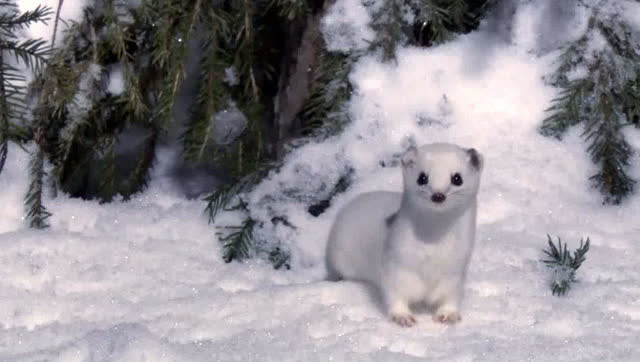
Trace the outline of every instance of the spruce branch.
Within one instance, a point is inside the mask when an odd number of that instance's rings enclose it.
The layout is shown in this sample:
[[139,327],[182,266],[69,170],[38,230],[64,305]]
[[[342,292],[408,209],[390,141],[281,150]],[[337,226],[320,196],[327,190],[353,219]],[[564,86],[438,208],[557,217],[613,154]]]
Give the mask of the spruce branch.
[[2,52],[0,50],[0,173],[2,172],[7,156],[8,151],[9,131],[10,119],[13,111],[9,107],[9,99],[10,95],[6,89],[11,86],[11,83],[7,81],[6,77],[8,68],[5,64]]
[[454,32],[448,28],[458,24],[462,26],[463,16],[466,11],[466,3],[460,0],[446,1],[451,3],[447,6],[445,2],[432,0],[422,1],[414,1],[414,8],[417,14],[417,22],[421,25],[420,36],[428,29],[430,35],[428,39],[419,38],[417,43],[436,44],[440,44],[452,39]]
[[52,50],[55,46],[56,37],[59,23],[60,21],[60,16],[62,5],[63,7],[64,0],[58,0],[58,4],[54,20],[54,27],[51,42],[51,48]]
[[186,75],[185,63],[188,52],[188,44],[191,39],[193,29],[196,27],[196,22],[200,19],[201,1],[189,2],[188,6],[177,0],[161,2],[154,21],[159,27],[153,36],[154,42],[152,53],[152,63],[163,76],[159,90],[156,94],[157,103],[152,116],[153,122],[166,131],[171,121],[173,110],[179,89]]
[[116,162],[115,157],[115,146],[116,140],[115,136],[111,135],[105,138],[104,144],[101,148],[104,150],[102,159],[103,163],[102,177],[99,185],[102,202],[111,202],[116,192],[115,175]]
[[212,8],[208,17],[204,19],[207,28],[210,29],[202,43],[201,71],[200,75],[201,81],[191,119],[182,135],[184,158],[189,162],[201,162],[207,154],[206,151],[216,147],[212,142],[216,114],[224,108],[229,102],[229,90],[223,80],[224,70],[230,66],[229,54],[222,48],[222,43],[229,35],[228,24],[230,17],[226,12]]
[[229,184],[225,185],[218,188],[212,193],[204,198],[207,203],[205,210],[209,217],[209,223],[214,222],[215,218],[220,211],[226,208],[226,206],[230,204],[244,186],[243,183],[236,182]]
[[156,149],[160,134],[159,135],[159,130],[155,130],[146,138],[142,152],[134,170],[129,178],[128,182],[129,188],[124,194],[125,199],[128,199],[131,195],[140,191],[146,188],[148,184],[150,171],[153,165]]
[[458,28],[460,29],[464,26],[465,18],[469,11],[468,3],[464,0],[452,0],[447,7],[447,19],[452,23]]
[[[121,63],[125,64],[134,59],[128,48],[128,45],[135,42],[128,28],[128,26],[120,23],[114,9],[112,5],[106,13],[105,20],[114,25],[110,27],[107,37],[108,44],[114,52]],[[96,47],[97,39],[95,39],[95,31],[92,27],[92,43],[94,47]],[[97,54],[97,51],[93,52]]]
[[3,1],[0,5],[3,9],[0,19],[0,173],[2,172],[8,153],[8,142],[12,140],[16,141],[23,137],[16,132],[22,128],[14,123],[22,118],[28,107],[24,104],[25,88],[22,84],[26,81],[22,71],[7,62],[7,56],[15,56],[17,63],[21,62],[36,72],[45,61],[46,53],[43,40],[29,39],[20,42],[16,33],[34,23],[41,22],[46,23],[50,11],[48,7],[39,6],[34,10],[21,13],[17,11],[15,4]]
[[7,136],[8,130],[4,130],[0,131],[0,172],[2,171],[8,154],[8,138]]
[[32,11],[27,11],[23,13],[19,13],[14,5],[10,5],[11,10],[6,11],[0,14],[0,52],[5,53],[13,54],[17,62],[21,62],[30,68],[35,72],[45,63],[49,50],[46,46],[46,41],[41,39],[28,39],[20,41],[16,32],[38,22],[46,23],[51,12],[51,8],[40,6]]
[[304,0],[271,0],[271,3],[269,4],[269,8],[273,7],[277,7],[281,16],[288,21],[292,21],[296,19],[301,19],[310,12],[309,4]]
[[60,133],[60,138],[58,141],[54,156],[55,161],[54,174],[57,179],[63,182],[67,179],[68,175],[71,171],[73,161],[72,159],[76,146],[80,141],[85,128],[87,127],[87,120],[83,117],[77,117],[64,128]]
[[46,24],[49,19],[47,18],[52,14],[52,9],[46,6],[38,5],[34,10],[18,13],[17,10],[13,4],[6,2],[0,3],[0,7],[5,7],[5,9],[9,7],[13,8],[13,11],[6,11],[0,14],[0,37],[5,38],[15,38],[14,32],[17,30],[21,30],[40,22]]
[[31,69],[32,71],[37,72],[47,61],[47,57],[49,54],[49,50],[46,45],[48,43],[42,39],[28,39],[21,42],[17,41],[4,41],[0,40],[0,51],[5,51],[12,54],[17,62],[21,62]]
[[259,102],[261,93],[256,77],[255,66],[255,31],[253,18],[256,12],[254,0],[240,0],[239,10],[234,19],[235,26],[238,30],[237,34],[234,38],[233,42],[235,46],[234,63],[240,74],[245,95],[254,102]]
[[279,269],[283,267],[288,270],[291,268],[289,263],[291,256],[289,252],[284,250],[279,246],[275,246],[269,253],[268,259],[272,264],[275,269]]
[[371,27],[376,31],[376,36],[370,47],[372,50],[381,49],[383,61],[395,61],[397,47],[404,44],[407,40],[406,30],[402,28],[404,23],[406,25],[402,15],[402,8],[403,4],[401,0],[384,0],[383,4],[377,12],[373,16]]
[[227,226],[223,228],[226,232],[219,232],[219,240],[223,242],[223,258],[227,263],[236,260],[240,260],[248,258],[254,242],[253,235],[253,229],[255,225],[255,221],[250,218],[246,218],[240,226]]
[[[256,239],[254,235],[255,228],[259,223],[248,215],[245,215],[243,221],[238,225],[228,225],[220,228],[221,230],[217,232],[217,236],[223,244],[223,260],[228,263],[235,260],[240,261],[249,258],[258,253],[266,253],[267,258],[272,264],[275,269],[279,269],[283,267],[290,270],[289,262],[291,257],[290,253],[280,246],[276,245],[269,250],[264,250],[262,241]],[[239,207],[246,214],[247,212],[247,204],[241,203]]]
[[[254,237],[254,228],[258,226],[258,222],[247,215],[239,225],[225,226],[221,228],[222,230],[217,233],[219,239],[223,244],[223,260],[228,263],[235,260],[240,261],[249,258],[258,253],[264,253],[275,269],[283,268],[287,270],[291,268],[290,264],[291,254],[282,247],[278,245],[266,250],[262,250],[262,242]],[[246,204],[244,209],[246,213]]]
[[548,240],[548,248],[542,251],[548,256],[543,261],[548,268],[552,269],[552,274],[550,287],[553,295],[564,295],[571,289],[571,283],[576,282],[576,272],[586,259],[586,254],[589,250],[590,242],[589,238],[580,241],[580,246],[572,254],[568,251],[566,243],[562,243],[558,236],[558,245],[556,246],[549,235],[547,235]]
[[[119,100],[128,114],[132,115],[132,121],[136,121],[141,120],[148,110],[143,97],[139,78],[134,69],[133,61],[134,57],[130,49],[137,41],[135,38],[136,34],[129,24],[124,24],[118,20],[116,5],[111,1],[107,7],[105,13],[105,21],[113,25],[109,29],[107,39],[107,43],[111,50],[115,53],[124,75],[125,83],[126,87]],[[97,62],[98,54],[98,39],[95,26],[91,26],[91,42],[93,45],[94,61]]]
[[[549,115],[544,120],[539,130],[542,135],[555,137],[560,139],[569,127],[579,124],[584,126],[583,138],[587,144],[587,150],[593,162],[599,166],[599,171],[590,177],[593,186],[602,193],[604,204],[619,204],[634,191],[636,181],[628,175],[629,161],[635,151],[626,140],[623,131],[624,127],[632,124],[637,125],[640,112],[640,69],[637,65],[640,61],[640,56],[627,26],[622,19],[618,20],[601,19],[597,10],[589,21],[586,33],[580,38],[568,46],[559,59],[560,64],[551,78],[551,83],[559,88],[559,94],[548,109]],[[605,44],[595,51],[590,48],[590,42],[594,39],[603,39]]]
[[142,120],[149,110],[143,96],[139,78],[130,71],[125,71],[126,81],[126,87],[122,97],[123,107],[127,113],[132,115],[133,120]]
[[46,228],[49,226],[47,220],[51,215],[47,210],[43,203],[43,187],[45,174],[44,167],[44,153],[38,145],[37,149],[32,153],[29,168],[30,179],[31,179],[25,200],[28,210],[26,215],[29,222],[30,227],[40,229]]
[[376,36],[371,45],[371,49],[381,49],[383,61],[395,60],[395,51],[398,46],[413,44],[421,46],[429,46],[441,44],[454,38],[455,34],[467,32],[479,25],[479,17],[485,13],[493,1],[489,0],[472,1],[468,0],[383,0],[382,5],[373,15],[371,26],[376,32]]
[[623,103],[626,107],[623,107],[623,111],[628,121],[637,128],[640,128],[640,69],[635,69],[636,76],[635,80],[626,83],[623,89],[622,94]]
[[[358,58],[359,54],[346,55],[339,53],[331,53],[324,49],[320,52],[318,64],[313,75],[310,94],[303,106],[300,116],[303,126],[300,132],[303,136],[317,140],[325,139],[340,132],[349,121],[349,114],[346,107],[352,92],[352,87],[349,80],[349,75],[353,64]],[[296,146],[301,142],[295,142]]]
[[580,79],[569,82],[566,87],[561,89],[558,96],[552,100],[552,105],[544,111],[551,113],[543,121],[540,131],[542,135],[555,137],[560,140],[569,127],[579,124],[582,116],[581,109],[583,102],[591,93],[596,84],[589,79]]
[[272,170],[277,167],[277,164],[272,162],[263,162],[258,168],[253,170],[237,180],[234,181],[220,187],[204,198],[207,203],[205,211],[209,214],[209,222],[213,223],[218,213],[223,210],[229,210],[242,208],[244,203],[239,196],[249,191]]
[[[419,13],[419,18],[426,24],[430,27],[431,37],[430,42],[437,45],[450,40],[455,36],[455,34],[464,30],[466,20],[469,16],[469,7],[466,0],[440,0],[431,2],[430,6],[423,7]],[[429,3],[429,1],[422,1],[423,5]]]

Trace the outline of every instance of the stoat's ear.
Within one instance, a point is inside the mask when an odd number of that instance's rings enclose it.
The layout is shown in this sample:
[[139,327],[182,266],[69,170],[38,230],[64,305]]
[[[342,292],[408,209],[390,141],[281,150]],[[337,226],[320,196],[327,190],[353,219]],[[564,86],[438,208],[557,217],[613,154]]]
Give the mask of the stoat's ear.
[[479,171],[482,170],[483,166],[483,157],[478,151],[473,148],[471,148],[466,150],[466,151],[468,157],[468,161],[474,169]]
[[416,145],[412,143],[409,148],[402,157],[402,163],[403,167],[407,168],[411,168],[415,165],[417,157],[417,150]]

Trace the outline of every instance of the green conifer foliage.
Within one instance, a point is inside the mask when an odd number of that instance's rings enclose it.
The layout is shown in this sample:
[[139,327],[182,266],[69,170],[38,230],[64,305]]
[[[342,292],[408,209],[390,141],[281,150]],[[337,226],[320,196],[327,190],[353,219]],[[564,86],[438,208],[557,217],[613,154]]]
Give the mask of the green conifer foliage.
[[[255,1],[251,0],[194,1],[184,0],[144,0],[138,5],[116,0],[95,0],[85,9],[81,20],[68,26],[61,43],[48,58],[46,68],[38,68],[36,80],[31,84],[29,100],[33,105],[31,122],[26,123],[24,140],[36,140],[38,146],[31,163],[31,186],[26,200],[32,227],[43,227],[49,215],[42,205],[42,190],[45,180],[44,166],[49,162],[53,168],[50,175],[53,187],[76,197],[96,198],[107,203],[121,194],[125,199],[146,187],[157,145],[180,128],[185,162],[211,164],[230,177],[230,182],[210,195],[207,208],[213,217],[220,208],[229,206],[238,194],[251,187],[274,166],[266,127],[273,116],[274,78],[278,65],[276,24],[283,19],[294,21],[311,11],[306,1],[290,0]],[[190,57],[199,57],[197,92],[185,125],[175,123],[176,103],[181,86],[188,73],[186,66]],[[229,260],[246,256],[253,223],[251,219],[247,219],[236,234],[234,228],[224,240]],[[246,125],[239,133],[221,140],[217,129],[220,115],[232,109],[246,119]],[[135,160],[125,160],[117,151],[122,138],[133,133],[141,139],[135,148]],[[109,87],[110,78],[120,73],[123,89],[115,91]],[[282,266],[286,261],[286,252],[277,252],[275,257]],[[22,47],[30,51],[31,42]]]
[[220,233],[220,239],[223,243],[224,252],[223,255],[223,259],[227,262],[234,260],[240,260],[245,259],[251,256],[253,237],[253,228],[255,221],[249,217],[239,226],[229,226],[225,227],[227,233]]
[[25,198],[27,209],[27,219],[29,222],[30,227],[41,229],[48,227],[47,219],[51,214],[47,211],[42,199],[43,195],[45,173],[44,168],[44,152],[40,149],[38,149],[32,153],[29,168],[30,182],[27,194]]
[[[156,146],[165,139],[169,131],[184,127],[173,123],[177,96],[187,74],[186,66],[189,55],[200,57],[198,90],[192,112],[182,133],[185,160],[189,162],[206,162],[224,170],[236,181],[254,171],[269,158],[265,127],[272,94],[265,94],[274,65],[259,56],[267,52],[266,32],[260,33],[265,17],[275,13],[289,17],[305,13],[305,2],[229,0],[225,1],[145,0],[138,6],[115,0],[96,0],[93,6],[86,8],[81,21],[73,24],[66,32],[63,44],[57,48],[32,86],[31,96],[36,106],[31,127],[40,124],[46,131],[44,153],[54,166],[55,185],[74,196],[110,201],[118,194],[126,198],[145,187],[155,154]],[[245,130],[228,142],[216,143],[214,131],[219,114],[231,108],[237,109],[248,120]],[[124,163],[117,151],[122,136],[132,132],[143,135],[137,146],[137,161]],[[121,73],[124,85],[121,93],[114,93],[107,87],[115,69]],[[230,73],[234,73],[238,81],[228,80]],[[97,179],[95,188],[90,187],[92,179]],[[194,43],[200,50],[193,55]]]
[[[40,6],[32,11],[20,13],[13,2],[5,1],[0,1],[0,8],[2,12],[0,16],[0,171],[1,173],[7,157],[9,141],[20,142],[29,138],[29,130],[25,125],[28,107],[25,102],[26,89],[25,84],[26,78],[20,66],[26,66],[34,73],[40,71],[45,64],[48,51],[47,42],[42,39],[34,39],[20,40],[17,33],[32,24],[39,22],[46,22],[51,12],[49,8]],[[37,147],[32,153],[29,168],[31,180],[25,200],[28,209],[27,218],[31,226],[37,228],[47,228],[46,220],[50,214],[42,203],[44,171],[44,155],[40,144],[44,141],[43,127],[34,127],[32,132],[36,132]]]
[[[630,158],[634,151],[625,139],[623,129],[634,124],[637,128],[640,106],[640,54],[637,47],[638,38],[621,17],[606,15],[594,10],[585,34],[576,41],[568,46],[561,58],[559,67],[552,77],[551,82],[560,89],[558,97],[552,101],[552,106],[548,109],[549,115],[543,122],[540,131],[543,135],[561,138],[569,127],[580,124],[584,127],[583,137],[588,144],[587,150],[590,154],[593,162],[598,165],[599,171],[590,177],[593,185],[602,192],[604,203],[617,204],[633,192],[636,181],[627,174]],[[602,46],[593,48],[594,41]]]
[[556,246],[549,235],[547,235],[548,249],[542,251],[548,256],[543,262],[552,272],[550,285],[553,295],[564,295],[570,290],[572,283],[576,283],[576,272],[586,259],[586,254],[589,250],[590,242],[589,238],[580,241],[580,246],[572,254],[568,251],[566,242],[564,245],[558,236],[558,245]]
[[349,114],[346,106],[353,90],[348,78],[354,62],[361,54],[352,54],[332,53],[323,49],[319,57],[318,65],[314,72],[310,95],[305,104],[300,115],[302,127],[301,132],[303,139],[296,141],[296,145],[309,139],[322,140],[339,133],[349,121]]
[[17,141],[24,140],[27,136],[27,130],[23,127],[25,114],[27,109],[24,99],[26,89],[25,84],[26,79],[19,65],[27,66],[32,71],[38,71],[45,63],[48,49],[44,39],[34,39],[20,40],[17,33],[31,25],[38,22],[46,22],[51,12],[49,8],[40,6],[32,11],[19,13],[14,1],[0,1],[0,7],[2,11],[0,15],[0,171],[1,173],[8,154],[8,144],[10,140]]
[[374,14],[372,26],[376,33],[376,37],[370,46],[374,49],[380,49],[384,61],[395,59],[395,50],[399,45],[410,44],[422,46],[428,46],[440,44],[450,40],[458,33],[465,33],[477,27],[479,22],[479,18],[484,14],[493,2],[492,0],[383,0],[382,6]]

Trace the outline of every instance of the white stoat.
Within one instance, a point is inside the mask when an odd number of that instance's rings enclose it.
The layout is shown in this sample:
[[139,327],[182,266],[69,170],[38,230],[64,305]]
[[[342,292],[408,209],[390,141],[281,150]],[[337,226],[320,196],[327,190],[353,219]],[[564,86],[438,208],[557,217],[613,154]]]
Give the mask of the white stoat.
[[409,307],[411,303],[423,301],[436,308],[433,320],[441,322],[457,322],[460,318],[460,308],[466,271],[474,243],[476,226],[477,193],[483,166],[483,157],[474,149],[467,149],[451,144],[437,143],[423,146],[419,148],[411,147],[402,157],[404,188],[403,193],[389,192],[371,192],[360,195],[344,207],[337,216],[328,240],[326,261],[330,279],[347,279],[364,281],[372,284],[379,289],[392,320],[403,326],[412,326],[416,321]]

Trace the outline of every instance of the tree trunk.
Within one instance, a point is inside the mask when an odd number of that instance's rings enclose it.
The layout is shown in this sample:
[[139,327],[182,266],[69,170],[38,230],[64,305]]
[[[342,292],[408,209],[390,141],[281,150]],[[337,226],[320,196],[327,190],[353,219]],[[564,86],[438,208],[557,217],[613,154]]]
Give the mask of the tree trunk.
[[310,4],[311,10],[307,16],[300,20],[294,21],[286,26],[285,54],[282,59],[277,94],[274,100],[274,120],[276,156],[280,159],[284,156],[286,143],[296,136],[302,126],[297,117],[310,93],[311,83],[318,61],[320,50],[324,46],[320,26],[321,20],[326,10],[335,0],[311,0]]

